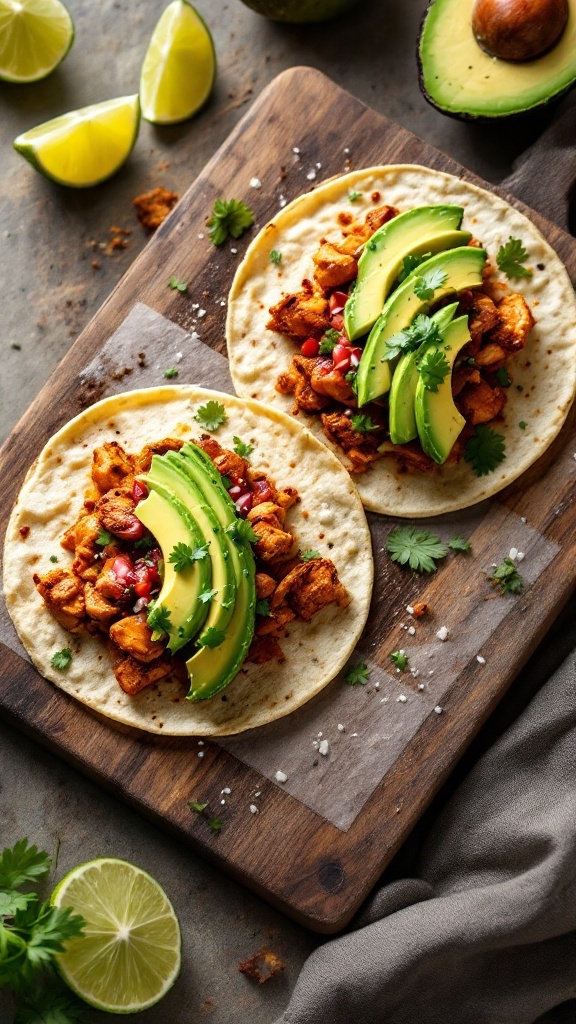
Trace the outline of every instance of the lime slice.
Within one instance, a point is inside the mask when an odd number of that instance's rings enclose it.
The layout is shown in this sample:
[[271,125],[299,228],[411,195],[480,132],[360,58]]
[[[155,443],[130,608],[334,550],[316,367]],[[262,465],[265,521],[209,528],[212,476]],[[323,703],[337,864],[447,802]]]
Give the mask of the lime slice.
[[125,861],[113,858],[99,858],[76,867],[64,877],[52,894],[51,903],[62,908],[70,907],[85,918],[84,936],[66,942],[66,952],[58,956],[59,969],[65,981],[76,994],[95,1008],[114,1013],[132,1013],[154,1005],[172,987],[180,968],[180,929],[173,907],[157,882],[141,869]]
[[124,164],[135,143],[139,126],[139,104],[138,95],[110,100],[67,113],[33,128],[17,137],[12,144],[34,167],[49,178],[61,184],[73,187],[89,187],[104,181],[112,175]]
[[0,79],[20,83],[31,82],[43,79],[57,67],[67,54],[74,40],[74,24],[66,7],[58,0],[0,0]]
[[216,74],[216,58],[212,38],[206,24],[187,0],[173,0],[162,14],[153,32],[143,64],[140,81],[140,97],[143,117],[154,124],[170,124],[185,120],[198,111],[207,100],[212,90]]

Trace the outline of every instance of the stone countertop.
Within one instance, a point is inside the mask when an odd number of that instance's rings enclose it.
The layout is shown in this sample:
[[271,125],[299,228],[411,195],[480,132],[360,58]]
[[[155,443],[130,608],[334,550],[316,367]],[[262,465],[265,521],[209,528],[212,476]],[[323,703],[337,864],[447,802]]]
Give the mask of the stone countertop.
[[[284,69],[300,64],[316,67],[370,105],[494,183],[506,176],[515,157],[540,134],[551,116],[550,110],[526,119],[514,127],[467,124],[443,116],[426,103],[419,90],[415,52],[418,27],[426,4],[421,0],[364,0],[350,15],[316,26],[288,26],[267,21],[235,0],[195,0],[213,34],[218,60],[218,77],[212,98],[196,119],[161,129],[143,122],[136,148],[124,168],[110,181],[87,191],[66,190],[42,178],[10,147],[20,132],[63,112],[138,90],[139,71],[150,33],[165,5],[164,0],[135,4],[127,0],[67,0],[76,25],[75,45],[63,64],[44,82],[20,87],[0,82],[0,151],[2,155],[0,250],[3,296],[0,314],[3,369],[0,385],[0,440],[4,440],[62,357],[149,239],[136,218],[131,199],[161,184],[181,195],[265,86]],[[305,958],[322,940],[278,913],[72,769],[0,721],[0,835],[3,847],[26,835],[54,858],[53,881],[78,862],[104,854],[132,860],[152,873],[171,896],[183,927],[184,953],[182,973],[174,989],[159,1006],[131,1019],[179,1024],[206,1019],[211,1024],[271,1024],[283,1010]],[[266,945],[286,962],[286,972],[259,987],[238,972],[237,964]],[[126,247],[106,254],[113,226],[126,230]],[[0,1024],[12,1022],[11,1007],[0,1005]],[[95,1011],[87,1011],[90,1024],[111,1019]]]

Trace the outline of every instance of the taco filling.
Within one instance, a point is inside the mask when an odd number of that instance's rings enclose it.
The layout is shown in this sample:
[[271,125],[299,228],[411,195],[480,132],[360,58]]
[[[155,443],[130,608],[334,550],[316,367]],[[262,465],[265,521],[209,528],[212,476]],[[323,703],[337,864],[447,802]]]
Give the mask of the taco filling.
[[351,600],[332,560],[313,551],[299,551],[298,540],[285,523],[287,510],[300,501],[296,487],[279,485],[236,452],[226,449],[206,433],[194,442],[171,438],[148,444],[135,455],[113,440],[93,449],[90,483],[77,522],[71,523],[59,543],[75,555],[71,566],[33,575],[35,585],[51,614],[67,631],[99,637],[108,648],[116,680],[129,697],[171,675],[189,687],[190,700],[209,698],[226,686],[246,661],[260,665],[272,660],[284,661],[281,642],[289,622],[308,621],[329,603],[345,608]]
[[283,295],[269,310],[268,330],[288,337],[296,348],[289,365],[282,368],[274,384],[278,393],[295,397],[292,412],[320,418],[325,437],[340,450],[351,472],[361,473],[382,457],[395,458],[399,470],[428,472],[445,463],[470,462],[477,475],[492,471],[504,457],[504,438],[497,432],[514,378],[514,360],[525,345],[536,319],[524,297],[496,280],[492,265],[480,241],[460,229],[464,208],[445,205],[423,206],[404,211],[382,203],[379,191],[372,195],[373,206],[361,221],[342,208],[337,217],[341,237],[322,238],[320,246],[312,255],[313,277],[303,279],[300,290]]

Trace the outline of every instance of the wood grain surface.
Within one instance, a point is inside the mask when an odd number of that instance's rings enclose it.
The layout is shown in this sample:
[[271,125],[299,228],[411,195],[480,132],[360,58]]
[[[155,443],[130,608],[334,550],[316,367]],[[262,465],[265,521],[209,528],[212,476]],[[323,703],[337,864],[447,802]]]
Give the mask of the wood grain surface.
[[[522,599],[508,602],[482,648],[486,664],[465,658],[442,700],[442,714],[428,714],[347,831],[340,830],[216,744],[207,743],[200,761],[196,741],[139,735],[96,716],[41,679],[27,661],[2,644],[0,712],[5,717],[305,925],[321,932],[336,932],[347,923],[543,635],[573,589],[576,541],[573,476],[574,416],[540,462],[487,508],[471,532],[476,566],[492,559],[494,533],[527,518],[536,551],[545,548],[544,571],[529,583]],[[232,196],[249,201],[261,226],[278,208],[281,195],[289,200],[307,188],[306,171],[320,163],[318,178],[344,171],[348,155],[353,166],[399,162],[422,163],[488,186],[444,155],[380,116],[312,69],[296,68],[284,73],[268,87],[182,199],[79,338],[6,443],[0,454],[4,485],[0,502],[4,524],[28,465],[55,429],[105,390],[105,381],[80,384],[81,373],[138,301],[142,301],[187,330],[197,329],[204,342],[223,353],[225,308],[222,304],[248,237],[238,243],[239,254],[210,247],[201,236],[215,198]],[[398,637],[405,606],[419,595],[431,605],[457,608],[462,637],[469,631],[479,598],[465,559],[453,559],[438,576],[422,580],[390,564],[379,574],[365,641],[377,643],[382,659]],[[223,787],[230,787],[238,797],[226,818],[226,827],[216,835],[186,805],[189,798],[214,802]],[[529,215],[565,261],[572,280],[576,279],[576,242],[530,210]],[[200,327],[191,312],[190,299],[166,287],[171,274],[194,284],[190,289],[207,310]],[[259,815],[245,814],[255,788],[263,793]],[[251,177],[260,178],[262,189],[250,189]],[[298,145],[303,158],[295,163],[291,151]]]

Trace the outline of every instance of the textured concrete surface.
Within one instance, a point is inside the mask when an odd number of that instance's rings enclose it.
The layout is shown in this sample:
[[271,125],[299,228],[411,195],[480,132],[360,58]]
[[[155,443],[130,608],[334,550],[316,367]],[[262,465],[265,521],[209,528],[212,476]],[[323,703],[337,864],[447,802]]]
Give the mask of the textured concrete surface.
[[[77,28],[75,45],[64,63],[46,82],[27,86],[0,85],[0,264],[2,279],[0,331],[3,371],[0,380],[0,441],[5,438],[63,355],[147,241],[132,208],[132,197],[162,183],[181,195],[265,85],[283,69],[300,64],[314,65],[371,105],[495,183],[507,173],[515,156],[542,131],[550,112],[513,126],[487,127],[447,119],[426,104],[419,91],[415,55],[417,29],[425,6],[423,0],[365,0],[353,13],[337,21],[309,28],[285,26],[266,21],[236,0],[197,0],[196,5],[213,31],[219,63],[217,86],[207,108],[193,121],[162,130],[143,123],[135,150],[125,168],[111,181],[84,192],[68,191],[40,177],[11,149],[15,135],[62,112],[114,96],[137,92],[139,69],[150,33],[164,5],[164,0],[135,4],[129,0],[68,0]],[[101,854],[122,856],[147,868],[166,888],[180,917],[184,935],[184,967],[177,985],[162,1005],[133,1019],[178,1024],[206,1019],[211,1024],[270,1024],[286,1005],[302,962],[320,940],[276,912],[6,724],[0,722],[0,841],[4,846],[25,835],[55,857],[54,881],[77,862]],[[288,963],[285,973],[259,988],[237,972],[237,963],[267,944]],[[112,225],[130,229],[126,248],[108,256],[103,253]],[[11,1007],[0,1004],[0,1024],[12,1021]],[[95,1012],[88,1019],[94,1022],[110,1019]]]

